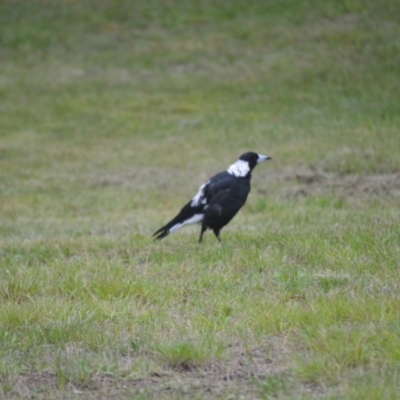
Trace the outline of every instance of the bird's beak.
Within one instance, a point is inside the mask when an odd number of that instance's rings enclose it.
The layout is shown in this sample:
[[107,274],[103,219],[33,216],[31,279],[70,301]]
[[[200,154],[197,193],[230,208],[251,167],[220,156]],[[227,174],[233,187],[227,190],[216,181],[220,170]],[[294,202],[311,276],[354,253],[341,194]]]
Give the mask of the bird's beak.
[[258,156],[257,163],[260,163],[271,159],[271,157],[264,155],[259,154]]

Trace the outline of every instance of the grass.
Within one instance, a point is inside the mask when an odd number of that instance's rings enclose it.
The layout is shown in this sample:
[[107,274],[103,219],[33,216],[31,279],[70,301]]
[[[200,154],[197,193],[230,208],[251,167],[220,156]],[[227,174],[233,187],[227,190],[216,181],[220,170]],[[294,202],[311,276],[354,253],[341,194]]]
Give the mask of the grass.
[[[46,1],[26,2],[5,0],[0,3],[0,202],[0,398],[198,398],[397,399],[400,355],[398,312],[400,153],[398,143],[399,105],[399,6],[387,0],[378,4],[367,0],[311,2],[185,1]],[[225,168],[247,149],[269,154],[274,160],[255,169],[251,194],[245,208],[222,233],[223,247],[209,234],[199,247],[196,228],[186,228],[162,242],[153,243],[151,233],[173,216],[209,176]]]

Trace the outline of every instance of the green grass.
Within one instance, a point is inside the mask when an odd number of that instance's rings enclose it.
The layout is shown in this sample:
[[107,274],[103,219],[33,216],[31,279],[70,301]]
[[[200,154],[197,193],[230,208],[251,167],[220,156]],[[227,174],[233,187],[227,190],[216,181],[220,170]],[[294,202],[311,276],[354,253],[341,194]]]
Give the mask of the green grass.
[[[101,1],[43,0],[32,2],[4,0],[0,4],[0,398],[160,398],[397,399],[400,358],[399,294],[400,234],[400,171],[399,124],[400,6],[391,1],[274,1]],[[252,192],[244,209],[222,233],[222,246],[208,233],[202,245],[197,244],[198,228],[187,228],[155,244],[150,235],[177,212],[209,176],[227,167],[244,151],[250,150],[270,155],[274,159],[254,170]]]

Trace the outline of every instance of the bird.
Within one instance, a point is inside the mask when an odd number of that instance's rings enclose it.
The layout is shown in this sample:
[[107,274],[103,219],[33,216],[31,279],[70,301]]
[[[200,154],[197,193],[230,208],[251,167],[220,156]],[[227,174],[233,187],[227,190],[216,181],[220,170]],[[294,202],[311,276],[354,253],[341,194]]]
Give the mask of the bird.
[[246,202],[250,189],[251,174],[256,165],[267,160],[271,160],[271,157],[253,152],[246,152],[240,156],[238,160],[227,168],[227,170],[219,173],[212,177],[199,188],[198,192],[180,211],[172,220],[156,231],[153,235],[155,240],[160,240],[184,226],[197,223],[201,224],[201,228],[199,240],[201,244],[204,232],[208,229],[212,230],[218,241],[222,242],[220,236],[220,232],[223,227],[229,223]]

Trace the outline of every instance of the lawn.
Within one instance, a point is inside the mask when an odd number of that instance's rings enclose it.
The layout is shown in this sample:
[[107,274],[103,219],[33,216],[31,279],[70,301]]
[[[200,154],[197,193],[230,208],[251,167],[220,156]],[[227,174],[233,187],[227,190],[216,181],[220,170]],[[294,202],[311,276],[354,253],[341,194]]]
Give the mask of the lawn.
[[[203,399],[397,399],[400,388],[400,132],[400,4],[387,0],[310,1],[186,0],[36,0],[1,0],[0,13],[0,399]],[[272,160],[258,166],[253,173],[252,191],[244,208],[222,232],[223,246],[208,232],[198,245],[199,226],[187,227],[157,243],[150,235],[173,217],[210,176],[229,167],[245,150],[270,155]]]

